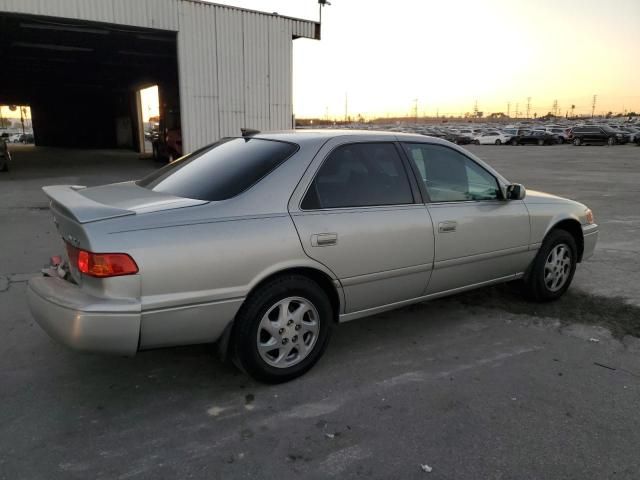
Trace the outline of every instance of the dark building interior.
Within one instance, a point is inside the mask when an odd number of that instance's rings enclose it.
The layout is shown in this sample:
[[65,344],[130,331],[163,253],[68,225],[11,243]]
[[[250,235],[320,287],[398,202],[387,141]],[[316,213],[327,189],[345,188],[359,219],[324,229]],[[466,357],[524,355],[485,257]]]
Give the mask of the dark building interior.
[[0,19],[0,105],[30,105],[36,145],[81,148],[127,148],[139,151],[141,146],[140,118],[137,90],[152,85],[159,85],[161,112],[179,109],[177,53],[176,32],[142,29],[115,25],[73,21],[48,17],[1,14]]

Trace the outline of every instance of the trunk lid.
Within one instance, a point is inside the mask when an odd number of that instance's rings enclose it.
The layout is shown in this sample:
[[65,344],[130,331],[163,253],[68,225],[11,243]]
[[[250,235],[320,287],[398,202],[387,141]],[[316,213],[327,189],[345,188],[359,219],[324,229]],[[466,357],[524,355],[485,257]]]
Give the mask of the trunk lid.
[[[159,193],[140,187],[133,182],[121,183],[89,188],[83,186],[63,185],[43,187],[43,191],[49,198],[53,219],[59,234],[66,243],[80,249],[91,250],[91,242],[87,235],[86,224],[144,213],[149,213],[204,204],[209,202],[178,197],[163,193]],[[82,279],[76,265],[70,264],[70,271],[75,281],[80,284]]]

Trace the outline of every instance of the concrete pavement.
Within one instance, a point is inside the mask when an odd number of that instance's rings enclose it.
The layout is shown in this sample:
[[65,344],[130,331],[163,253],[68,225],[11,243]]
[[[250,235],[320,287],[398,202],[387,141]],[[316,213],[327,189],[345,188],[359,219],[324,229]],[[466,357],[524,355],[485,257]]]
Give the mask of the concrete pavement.
[[541,306],[523,302],[509,286],[485,289],[341,325],[319,365],[302,378],[280,386],[259,385],[216,358],[210,347],[198,346],[145,352],[131,359],[76,354],[53,342],[32,320],[25,305],[25,280],[52,254],[60,251],[39,186],[53,183],[96,184],[139,177],[155,166],[124,152],[17,151],[11,174],[0,178],[0,339],[0,479],[226,478],[535,479],[637,479],[640,474],[640,414],[640,348],[631,333],[640,323],[638,215],[636,209],[640,181],[640,147],[478,147],[470,148],[515,182],[582,201],[592,207],[602,228],[601,243],[593,260],[579,267],[573,288],[559,303]]

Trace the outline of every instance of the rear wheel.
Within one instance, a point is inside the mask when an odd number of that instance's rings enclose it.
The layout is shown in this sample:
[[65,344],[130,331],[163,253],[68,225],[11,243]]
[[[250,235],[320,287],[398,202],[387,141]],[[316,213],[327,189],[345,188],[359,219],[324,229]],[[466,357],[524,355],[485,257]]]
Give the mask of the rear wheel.
[[580,146],[581,144],[582,143],[580,138],[576,137],[575,139],[574,137],[573,144],[576,146]]
[[501,143],[502,143],[500,139],[496,139],[494,143],[496,144],[494,145],[501,145]]
[[527,297],[533,300],[542,302],[555,300],[561,297],[569,287],[575,272],[577,261],[577,251],[575,239],[570,233],[564,230],[558,229],[550,232],[545,239],[531,266],[531,268],[524,281],[524,292]]
[[539,139],[537,142],[537,143],[539,146],[543,146],[545,143],[546,142],[542,139]]
[[476,139],[477,140],[475,140],[472,142],[476,145],[480,145],[480,141]]
[[518,141],[516,139],[512,139],[514,140],[510,140],[512,141],[510,142],[512,146],[516,146],[518,145]]
[[260,287],[257,291],[253,292],[242,307],[236,318],[233,335],[234,360],[239,367],[257,380],[268,383],[279,383],[291,380],[306,373],[320,358],[328,344],[333,324],[333,310],[327,295],[317,283],[306,277],[298,275],[288,275],[276,279]]
[[607,141],[607,144],[610,146],[612,146],[616,144],[617,143],[615,137],[609,137]]

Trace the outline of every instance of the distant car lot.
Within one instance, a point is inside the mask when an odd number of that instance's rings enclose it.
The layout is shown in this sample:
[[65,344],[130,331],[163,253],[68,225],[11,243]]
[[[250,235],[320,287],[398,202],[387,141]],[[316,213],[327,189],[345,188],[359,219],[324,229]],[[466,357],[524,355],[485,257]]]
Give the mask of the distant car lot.
[[[548,147],[467,146],[510,179],[528,187],[574,198],[591,206],[602,229],[596,255],[576,274],[575,286],[561,302],[544,307],[516,304],[506,289],[486,289],[339,326],[325,357],[308,376],[287,385],[269,388],[252,382],[221,362],[204,346],[148,352],[133,359],[78,355],[55,343],[34,324],[25,306],[25,279],[36,272],[52,253],[61,250],[40,186],[60,183],[94,185],[142,177],[157,166],[128,152],[79,151],[10,145],[14,158],[11,172],[0,176],[0,224],[11,228],[0,228],[0,334],[4,340],[0,346],[0,478],[86,478],[201,477],[208,474],[222,478],[357,478],[424,478],[420,464],[430,464],[433,478],[477,479],[495,477],[497,471],[505,478],[637,478],[639,433],[637,417],[639,354],[599,331],[569,328],[569,324],[597,320],[612,326],[637,317],[640,305],[637,232],[640,227],[636,198],[640,193],[639,150],[634,146],[576,148],[571,145]],[[526,472],[522,470],[523,454],[529,459]]]
[[[442,138],[461,145],[475,144],[490,145],[522,145],[529,144],[542,146],[571,143],[576,146],[591,145],[607,145],[611,146],[629,143],[640,145],[640,119],[585,119],[577,120],[557,119],[553,121],[531,120],[510,121],[504,120],[499,122],[480,119],[466,122],[443,120],[436,123],[407,122],[401,125],[389,124],[364,125],[365,128],[422,134]],[[364,128],[361,124],[354,128]],[[491,142],[488,137],[493,137]]]

